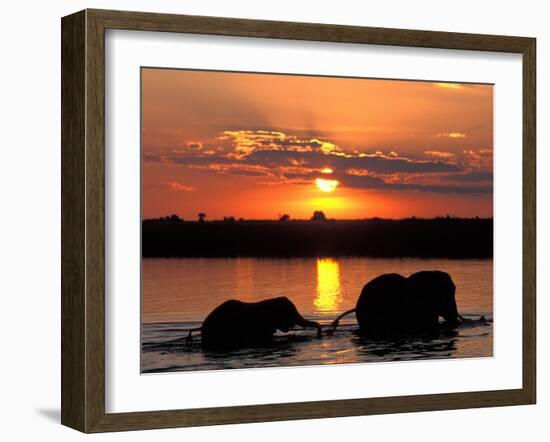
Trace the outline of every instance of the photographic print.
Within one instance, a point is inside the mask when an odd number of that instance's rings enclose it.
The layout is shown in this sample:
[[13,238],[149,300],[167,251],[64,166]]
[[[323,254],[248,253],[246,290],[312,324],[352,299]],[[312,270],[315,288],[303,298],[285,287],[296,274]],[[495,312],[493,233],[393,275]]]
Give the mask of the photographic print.
[[141,373],[148,373],[482,357],[493,356],[493,85],[387,79],[175,69],[141,68]]

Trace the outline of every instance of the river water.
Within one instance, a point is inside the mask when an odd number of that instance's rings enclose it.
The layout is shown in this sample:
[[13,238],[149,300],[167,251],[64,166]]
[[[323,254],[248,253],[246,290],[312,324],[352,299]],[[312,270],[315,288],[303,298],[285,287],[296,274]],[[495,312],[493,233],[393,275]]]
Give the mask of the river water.
[[[493,341],[492,315],[493,311],[493,260],[381,259],[358,257],[339,258],[301,258],[279,259],[240,258],[218,259],[157,259],[142,259],[142,349],[141,368],[144,373],[175,371],[206,370],[258,367],[316,365],[322,364],[472,357],[492,357]],[[179,339],[185,335],[183,330],[199,326],[211,310],[228,299],[254,301],[279,296],[286,296],[292,300],[302,315],[308,319],[328,324],[340,313],[354,307],[363,285],[375,277],[385,273],[399,273],[406,276],[421,270],[440,270],[448,272],[457,286],[456,298],[459,311],[463,316],[474,319],[484,314],[489,324],[469,323],[455,331],[432,337],[416,337],[391,341],[360,338],[356,333],[358,327],[353,314],[348,316],[334,335],[317,338],[314,330],[297,330],[286,334],[278,333],[271,345],[265,347],[222,352],[205,351],[201,347],[199,333],[190,345]]]

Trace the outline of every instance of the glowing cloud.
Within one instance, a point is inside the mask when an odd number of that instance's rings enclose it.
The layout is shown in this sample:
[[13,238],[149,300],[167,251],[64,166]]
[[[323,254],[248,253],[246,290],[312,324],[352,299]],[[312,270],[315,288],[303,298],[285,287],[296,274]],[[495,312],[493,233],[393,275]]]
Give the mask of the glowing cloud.
[[443,133],[437,134],[437,137],[443,137],[455,139],[466,138],[466,134],[457,132],[452,132],[450,133]]
[[171,190],[177,191],[190,192],[194,192],[196,189],[194,187],[183,184],[176,181],[173,182],[167,183]]
[[439,151],[435,151],[429,150],[431,151],[425,151],[424,153],[427,155],[440,158],[452,158],[456,155],[450,152]]

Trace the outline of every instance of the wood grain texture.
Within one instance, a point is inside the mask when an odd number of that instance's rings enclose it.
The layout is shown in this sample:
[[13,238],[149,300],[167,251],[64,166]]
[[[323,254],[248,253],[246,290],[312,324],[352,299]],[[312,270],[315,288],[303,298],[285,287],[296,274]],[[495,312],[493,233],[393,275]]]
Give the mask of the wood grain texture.
[[86,11],[86,45],[85,49],[87,69],[86,74],[86,101],[87,105],[86,122],[86,245],[86,358],[86,385],[87,389],[86,420],[86,432],[92,431],[105,415],[105,209],[105,67],[104,28],[100,20],[93,19],[93,15]]
[[120,11],[87,10],[94,18],[101,21],[106,29],[123,29],[134,30],[234,36],[346,43],[354,43],[384,45],[486,51],[513,52],[521,53],[530,39],[522,37],[443,32],[354,26],[259,20],[165,14]]
[[[535,196],[535,115],[536,45],[531,38],[297,23],[98,10],[86,10],[64,18],[62,24],[62,328],[62,423],[85,432],[96,432],[300,419],[527,404],[534,403],[536,398],[535,309]],[[111,414],[105,414],[105,108],[105,29],[119,29],[284,39],[521,53],[523,57],[523,221],[523,388],[509,390],[279,404]]]
[[62,30],[62,126],[61,137],[62,145],[61,168],[61,221],[62,243],[61,253],[62,301],[61,310],[62,328],[61,339],[62,359],[61,363],[62,393],[61,423],[79,429],[85,428],[85,409],[86,403],[84,374],[86,353],[85,338],[85,246],[84,242],[85,234],[85,156],[85,63],[83,50],[85,38],[85,12],[80,12],[63,19]]
[[523,390],[510,390],[407,396],[291,403],[260,405],[162,411],[107,414],[91,432],[102,432],[197,426],[305,419],[311,419],[413,412],[501,406],[520,405],[529,403]]
[[536,39],[531,39],[524,49],[523,54],[523,386],[530,403],[536,403]]

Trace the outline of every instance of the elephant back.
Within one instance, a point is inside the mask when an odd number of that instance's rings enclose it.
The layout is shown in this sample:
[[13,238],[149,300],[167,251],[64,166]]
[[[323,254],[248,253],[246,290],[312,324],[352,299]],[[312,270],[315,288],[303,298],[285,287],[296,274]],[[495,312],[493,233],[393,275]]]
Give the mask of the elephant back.
[[203,345],[212,348],[235,348],[253,344],[264,344],[270,341],[278,326],[289,328],[295,323],[296,308],[287,298],[281,297],[255,302],[245,302],[237,300],[228,300],[217,307],[207,316],[202,325],[201,336]]
[[245,342],[251,339],[259,339],[264,337],[257,334],[251,334],[251,330],[263,329],[259,325],[262,321],[256,311],[256,303],[249,303],[236,300],[228,300],[217,307],[207,316],[203,323],[201,334],[203,344],[212,347],[230,347],[239,343]]
[[375,278],[365,285],[362,290],[356,305],[356,315],[359,325],[361,334],[386,334],[393,331],[406,321],[407,316],[408,290],[408,280],[400,274],[393,273],[379,276]]

